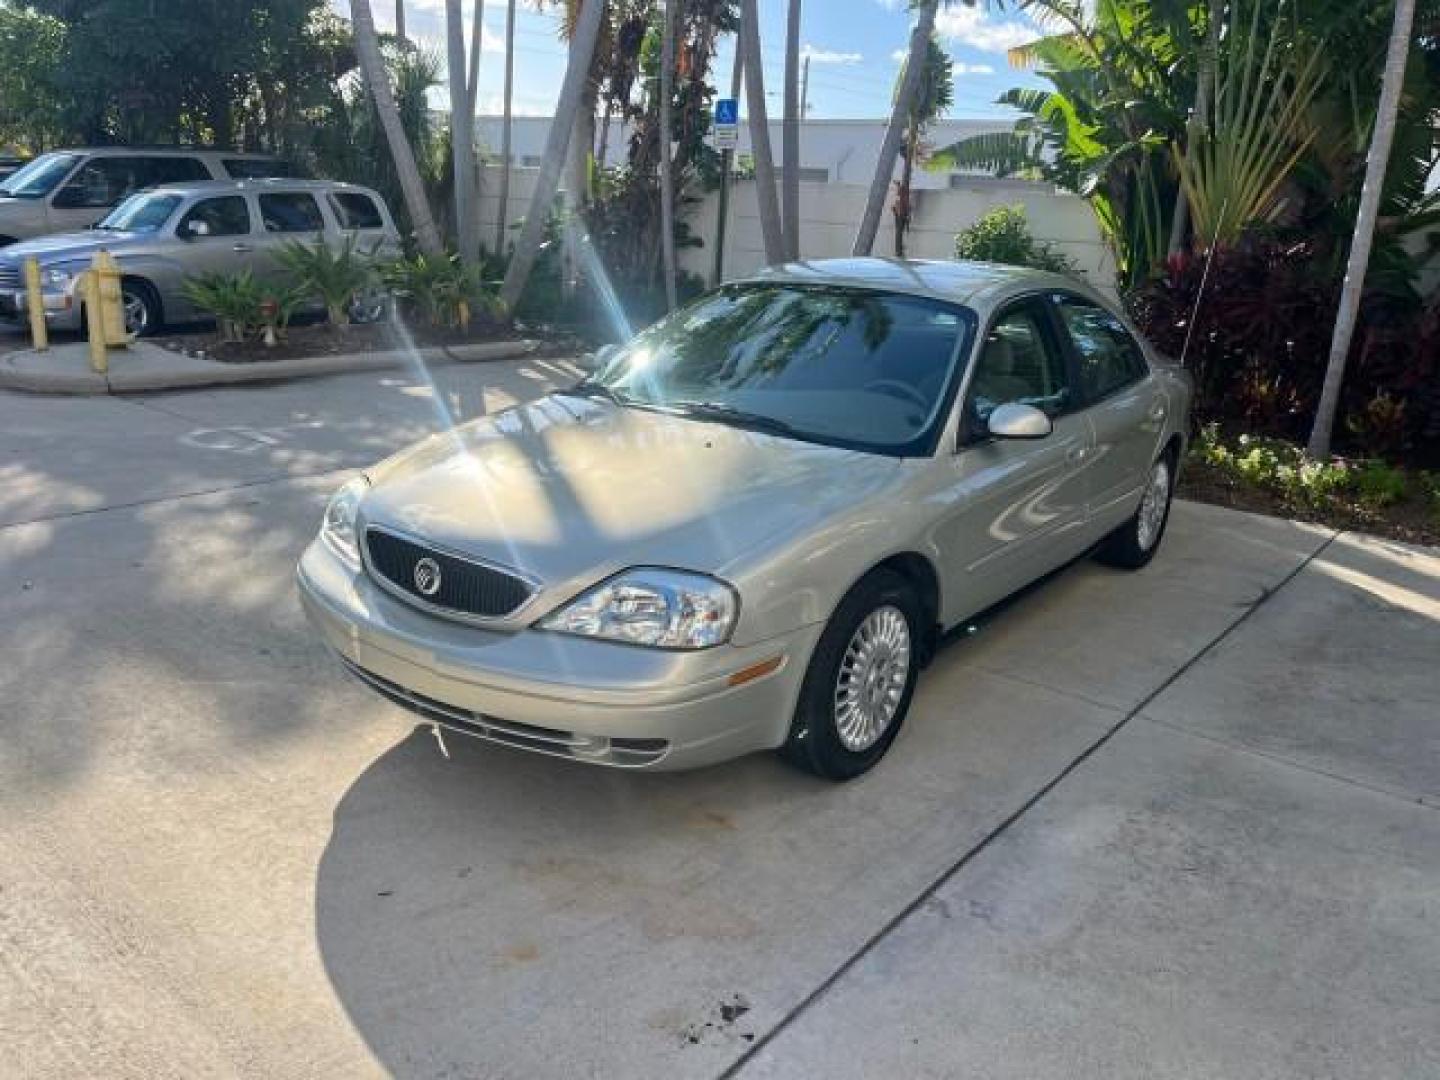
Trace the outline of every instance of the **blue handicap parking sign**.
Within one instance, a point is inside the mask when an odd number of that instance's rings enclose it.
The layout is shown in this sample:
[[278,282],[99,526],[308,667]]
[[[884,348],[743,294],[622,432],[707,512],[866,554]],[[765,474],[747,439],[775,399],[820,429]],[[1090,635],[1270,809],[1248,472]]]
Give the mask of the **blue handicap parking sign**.
[[736,125],[739,121],[739,103],[737,99],[718,99],[715,104],[715,124],[720,125]]

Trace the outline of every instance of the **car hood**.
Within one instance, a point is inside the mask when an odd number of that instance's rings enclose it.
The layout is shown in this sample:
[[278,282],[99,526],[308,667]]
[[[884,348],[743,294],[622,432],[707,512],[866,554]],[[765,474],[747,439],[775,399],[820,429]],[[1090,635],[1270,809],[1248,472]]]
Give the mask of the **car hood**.
[[101,249],[114,251],[132,241],[139,235],[131,232],[88,230],[81,232],[57,234],[20,242],[4,248],[0,253],[5,259],[21,261],[33,257],[38,258],[43,265],[75,260],[89,259]]
[[360,511],[366,525],[386,525],[437,545],[521,570],[552,588],[581,586],[632,565],[660,565],[724,575],[728,567],[764,546],[800,535],[887,486],[900,467],[899,459],[807,443],[728,426],[556,394],[433,437],[383,463],[369,473],[373,485]]

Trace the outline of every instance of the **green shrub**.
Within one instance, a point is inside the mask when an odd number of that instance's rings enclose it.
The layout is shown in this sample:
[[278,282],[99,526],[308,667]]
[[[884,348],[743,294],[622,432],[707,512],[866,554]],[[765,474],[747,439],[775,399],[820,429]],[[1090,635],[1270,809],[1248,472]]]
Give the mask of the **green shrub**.
[[387,262],[381,269],[382,279],[401,301],[433,327],[467,329],[477,311],[488,317],[497,317],[502,311],[496,287],[485,279],[480,268],[467,266],[455,255],[437,257],[419,253]]
[[958,260],[999,263],[1073,275],[1077,269],[1073,261],[1059,253],[1049,244],[1036,240],[1031,234],[1023,207],[1017,205],[993,209],[956,236],[955,255]]
[[183,294],[192,305],[216,319],[222,342],[241,342],[262,333],[266,344],[273,345],[288,325],[298,307],[306,300],[303,290],[281,287],[255,279],[250,270],[237,274],[211,273],[188,278],[182,287]]
[[294,288],[307,297],[323,303],[331,327],[342,330],[351,323],[351,311],[360,295],[377,282],[377,275],[373,261],[373,253],[358,252],[356,239],[351,235],[337,252],[323,240],[313,243],[289,242],[274,255],[275,259],[291,276]]

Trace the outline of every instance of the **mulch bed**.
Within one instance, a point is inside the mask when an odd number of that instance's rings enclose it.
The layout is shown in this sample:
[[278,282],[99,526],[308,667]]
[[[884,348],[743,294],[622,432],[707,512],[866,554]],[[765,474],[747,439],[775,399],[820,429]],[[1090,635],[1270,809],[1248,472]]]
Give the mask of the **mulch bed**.
[[153,343],[176,352],[224,363],[260,363],[283,360],[396,350],[410,348],[446,347],[542,337],[545,353],[566,353],[575,351],[575,344],[565,338],[549,338],[527,331],[477,323],[468,331],[407,326],[403,329],[393,322],[376,324],[356,325],[338,331],[323,323],[292,324],[276,346],[268,347],[260,340],[222,343],[217,332],[211,331],[172,335],[154,339]]
[[1440,545],[1440,514],[1433,505],[1418,499],[1407,500],[1379,510],[1351,503],[1322,510],[1295,504],[1264,488],[1240,483],[1214,469],[1192,461],[1185,465],[1177,490],[1179,497],[1229,508],[1298,520],[1342,530],[1360,531],[1411,544]]

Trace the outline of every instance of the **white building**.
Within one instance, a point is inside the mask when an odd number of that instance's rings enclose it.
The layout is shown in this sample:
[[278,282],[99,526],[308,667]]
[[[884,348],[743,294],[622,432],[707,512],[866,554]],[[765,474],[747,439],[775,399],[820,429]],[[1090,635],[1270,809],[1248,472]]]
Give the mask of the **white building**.
[[[807,119],[801,130],[801,178],[805,183],[868,184],[874,172],[886,126],[884,119]],[[539,166],[552,120],[547,117],[514,117],[512,129],[512,161],[516,166]],[[925,142],[938,149],[972,135],[1010,130],[1014,124],[1001,120],[942,120],[932,125]],[[960,185],[973,189],[979,179],[986,186],[1023,188],[1032,186],[1029,182],[978,177],[974,172],[917,169],[913,187],[920,189],[940,189]],[[477,135],[481,149],[498,163],[502,138],[502,117],[484,116],[477,118]],[[607,166],[624,163],[628,133],[614,123],[607,146]],[[777,119],[769,124],[772,149],[778,167],[781,150],[781,124]],[[748,125],[741,124],[739,154],[748,155],[752,149]]]

